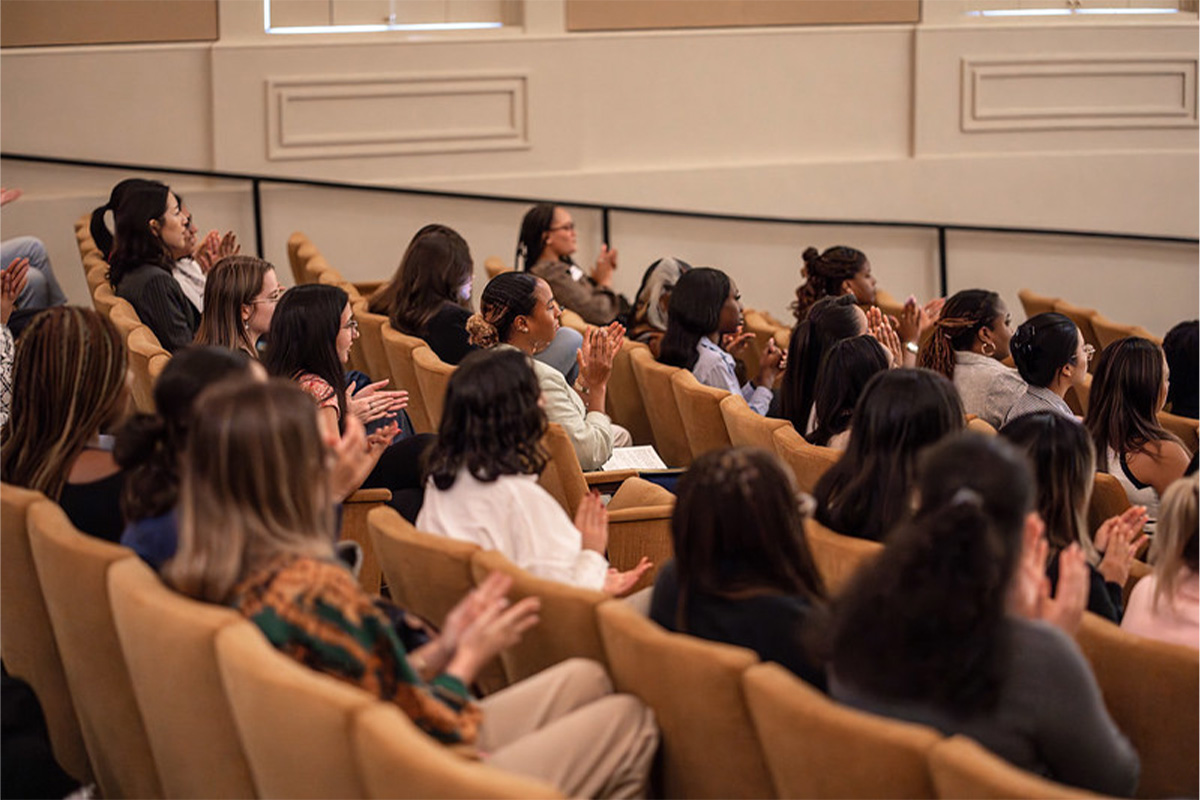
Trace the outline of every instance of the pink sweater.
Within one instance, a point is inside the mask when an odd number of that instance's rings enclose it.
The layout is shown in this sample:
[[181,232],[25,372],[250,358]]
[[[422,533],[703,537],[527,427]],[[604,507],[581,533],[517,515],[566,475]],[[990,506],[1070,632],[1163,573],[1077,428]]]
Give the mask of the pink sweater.
[[1200,649],[1200,575],[1184,567],[1173,598],[1162,598],[1155,609],[1153,600],[1157,581],[1155,575],[1149,575],[1140,580],[1133,589],[1121,624],[1122,628],[1137,635]]

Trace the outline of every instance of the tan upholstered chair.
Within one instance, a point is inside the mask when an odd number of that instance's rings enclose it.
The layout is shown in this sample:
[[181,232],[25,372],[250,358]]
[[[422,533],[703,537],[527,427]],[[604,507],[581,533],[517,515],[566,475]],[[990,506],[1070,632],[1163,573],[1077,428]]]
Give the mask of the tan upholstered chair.
[[96,287],[102,283],[107,283],[107,277],[110,267],[104,257],[97,252],[92,252],[85,256],[83,262],[89,293],[94,292]]
[[350,740],[367,798],[371,800],[392,800],[398,798],[447,798],[461,800],[476,798],[555,798],[562,796],[554,787],[534,779],[506,772],[481,762],[465,758],[427,736],[395,705],[379,701],[358,711],[352,717]]
[[877,286],[876,293],[876,304],[885,315],[890,315],[900,319],[902,314],[905,302],[897,299],[886,290]]
[[485,270],[489,280],[504,272],[512,271],[512,267],[508,266],[499,256],[490,256],[485,259],[484,264]]
[[472,555],[471,564],[474,581],[478,585],[493,572],[498,571],[513,577],[513,585],[507,597],[514,603],[526,597],[538,597],[541,601],[538,624],[524,633],[519,643],[501,653],[500,657],[509,684],[515,683],[572,657],[583,657],[607,665],[596,616],[596,607],[612,598],[607,594],[536,577],[521,569],[498,551],[479,551]]
[[1088,515],[1088,523],[1089,531],[1094,534],[1103,522],[1111,517],[1119,515],[1129,508],[1131,504],[1124,489],[1116,478],[1109,473],[1095,473],[1092,494],[1089,502]]
[[145,327],[133,306],[121,298],[117,298],[117,300],[109,311],[109,318],[121,335],[123,339],[127,339],[132,332],[139,327]]
[[341,539],[357,542],[362,549],[362,559],[359,572],[359,585],[369,594],[375,595],[380,593],[382,582],[381,566],[369,530],[367,520],[369,513],[374,509],[382,506],[392,498],[390,490],[383,488],[368,488],[355,491],[342,503],[342,518]]
[[1113,322],[1098,312],[1093,315],[1092,325],[1103,349],[1119,339],[1134,336],[1144,338],[1155,342],[1161,346],[1162,340],[1144,328],[1134,325],[1129,325]]
[[1200,421],[1162,411],[1158,415],[1158,421],[1165,429],[1179,437],[1191,452],[1195,453],[1200,445]]
[[997,430],[988,422],[972,414],[973,415],[967,415],[966,428],[973,431],[986,435],[993,436],[997,435]]
[[792,471],[798,488],[802,491],[811,493],[822,475],[841,458],[842,452],[828,447],[821,447],[809,444],[791,425],[781,427],[774,431],[773,436],[776,453],[780,458]]
[[1071,798],[1092,798],[1101,797],[1084,790],[1056,783],[1038,775],[1022,770],[990,752],[970,738],[956,735],[936,743],[929,752],[929,769],[937,797],[961,800],[1007,800],[1011,798],[1044,798],[1048,800],[1067,800]]
[[616,691],[634,694],[653,710],[662,735],[663,796],[674,798],[756,798],[777,796],[748,709],[742,687],[742,674],[759,659],[751,650],[668,632],[622,602],[608,602],[597,608],[600,627]]
[[594,471],[585,473],[580,466],[573,446],[564,429],[556,423],[549,423],[542,440],[542,446],[549,456],[549,461],[539,477],[539,484],[557,500],[567,513],[573,519],[580,503],[593,486],[620,483],[637,475],[635,470]]
[[1067,404],[1075,414],[1081,417],[1086,416],[1090,394],[1090,390],[1092,383],[1092,376],[1089,372],[1084,378],[1081,384],[1071,386],[1068,390],[1064,399]]
[[883,545],[878,542],[845,535],[833,531],[815,520],[805,520],[806,539],[815,562],[830,595],[838,594],[862,566],[883,551]]
[[152,356],[149,361],[148,365],[148,369],[151,385],[156,384],[163,371],[170,360],[170,354],[165,351]]
[[354,317],[359,323],[360,338],[358,345],[362,350],[367,371],[373,380],[391,379],[393,385],[388,388],[398,388],[397,379],[392,375],[389,363],[383,347],[382,334],[383,325],[390,327],[390,322],[386,316],[369,312],[366,299],[360,298],[354,305]]
[[388,371],[396,388],[407,390],[409,394],[407,412],[417,433],[430,433],[436,430],[430,420],[421,391],[413,361],[413,353],[416,349],[429,346],[422,339],[401,333],[393,328],[390,323],[381,327],[381,342],[389,367]]
[[35,566],[28,536],[27,514],[32,504],[48,502],[42,493],[0,483],[0,592],[0,655],[9,674],[28,683],[37,696],[44,715],[55,759],[64,770],[82,783],[91,782],[92,774],[85,745]]
[[[1077,306],[1063,299],[1059,299],[1054,302],[1054,311],[1063,314],[1072,320],[1079,329],[1086,343],[1092,345],[1098,355],[1103,346],[1098,336],[1092,321],[1096,313],[1096,309]],[[1093,373],[1098,359],[1094,357],[1088,366],[1089,373]]]
[[773,341],[778,331],[786,329],[767,317],[762,312],[751,309],[745,309],[743,313],[744,330],[754,334],[756,347],[760,353],[766,349],[769,341]]
[[300,664],[274,648],[255,626],[229,625],[216,634],[216,648],[219,671],[253,779],[261,797],[298,798],[354,798],[366,796],[350,734],[355,714],[379,702],[369,693]]
[[933,798],[933,788],[927,766],[927,756],[942,735],[930,728],[861,712],[834,702],[776,663],[754,665],[742,676],[747,704],[779,797],[850,798]]
[[679,369],[658,363],[648,349],[631,351],[630,358],[632,368],[654,436],[655,446],[664,462],[673,467],[685,467],[691,464],[692,454],[677,406],[671,379]]
[[588,324],[578,313],[570,309],[562,308],[562,314],[559,321],[561,326],[573,329],[582,334],[586,331]]
[[111,310],[118,300],[119,300],[106,280],[92,287],[92,299],[95,310],[103,316],[110,317]]
[[160,345],[159,341],[149,327],[142,325],[133,329],[125,339],[128,352],[128,364],[132,377],[132,392],[135,405],[141,413],[153,414],[155,410],[154,393],[154,378],[151,374],[151,361],[158,356],[170,358],[170,354]]
[[1022,304],[1026,317],[1031,317],[1041,313],[1053,311],[1055,303],[1059,302],[1060,298],[1039,295],[1028,289],[1022,289],[1018,291],[1018,296]]
[[306,268],[306,264],[317,252],[316,247],[303,232],[296,231],[290,236],[287,243],[288,257],[295,285],[299,285],[310,282]]
[[613,422],[629,430],[633,443],[639,445],[654,444],[653,434],[645,406],[631,364],[631,352],[635,349],[649,350],[646,345],[632,340],[625,340],[620,351],[615,356],[606,394],[606,409]]
[[701,384],[689,370],[679,370],[670,378],[677,406],[693,459],[711,450],[731,447],[731,442],[720,408],[721,402],[731,394],[727,391]]
[[108,587],[116,628],[166,798],[245,798],[257,795],[219,673],[215,642],[217,633],[228,626],[254,627],[233,609],[192,600],[167,588],[153,571],[139,559],[131,558],[114,563],[108,573]]
[[[471,559],[480,549],[477,545],[417,530],[393,509],[384,506],[368,514],[368,524],[374,549],[379,559],[393,603],[441,627],[451,609],[474,588]],[[507,679],[498,659],[482,669],[476,683],[488,694],[507,685]]]
[[455,365],[445,364],[429,347],[415,349],[412,354],[412,362],[430,423],[434,431],[439,427],[444,407],[445,397],[450,378],[455,369]]
[[162,797],[162,788],[111,613],[106,576],[111,565],[136,556],[128,549],[79,532],[56,504],[47,501],[34,504],[29,510],[28,521],[32,553],[65,672],[97,783],[105,797]]
[[1141,759],[1141,774],[1137,797],[1195,797],[1200,791],[1200,656],[1196,649],[1147,639],[1125,632],[1110,622],[1087,612],[1075,638],[1092,667],[1107,707],[1117,725],[1130,740]]
[[748,446],[761,448],[774,453],[775,449],[773,434],[775,430],[790,424],[787,420],[762,416],[753,411],[741,397],[729,394],[721,400],[719,406],[731,444],[735,446]]

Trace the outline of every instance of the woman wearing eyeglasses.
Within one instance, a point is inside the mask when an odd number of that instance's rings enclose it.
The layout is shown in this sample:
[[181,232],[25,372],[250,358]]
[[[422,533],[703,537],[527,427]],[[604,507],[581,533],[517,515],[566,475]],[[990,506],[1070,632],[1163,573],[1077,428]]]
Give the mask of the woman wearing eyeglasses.
[[516,263],[548,283],[558,304],[577,313],[588,323],[599,326],[608,325],[630,309],[629,301],[613,289],[613,274],[617,266],[617,251],[604,245],[589,275],[571,258],[577,249],[577,237],[575,225],[569,212],[564,208],[550,204],[537,204],[526,213],[522,222],[516,256]]
[[408,399],[407,391],[384,391],[387,380],[372,382],[352,382],[345,371],[351,347],[359,335],[347,294],[340,287],[309,283],[289,290],[278,302],[271,320],[264,363],[269,374],[294,380],[318,403],[324,436],[333,439],[344,429],[348,415],[354,415],[367,426],[369,442],[391,441],[367,479],[362,484],[362,488],[386,488],[392,491],[391,505],[412,522],[420,509],[422,496],[420,462],[421,455],[434,438],[429,435],[413,435],[404,410]]
[[1073,419],[1077,419],[1064,399],[1069,388],[1083,384],[1087,375],[1087,365],[1094,353],[1094,348],[1084,342],[1082,334],[1069,318],[1056,312],[1047,312],[1031,317],[1017,329],[1010,342],[1011,354],[1021,377],[1028,384],[1024,393],[1017,398],[1005,417],[1004,424],[1022,415],[1039,411],[1050,411]]
[[221,259],[208,274],[204,291],[204,304],[205,308],[195,340],[196,344],[214,346],[243,351],[257,359],[259,344],[270,328],[276,305],[285,291],[279,284],[274,266],[264,260],[252,256],[236,255]]

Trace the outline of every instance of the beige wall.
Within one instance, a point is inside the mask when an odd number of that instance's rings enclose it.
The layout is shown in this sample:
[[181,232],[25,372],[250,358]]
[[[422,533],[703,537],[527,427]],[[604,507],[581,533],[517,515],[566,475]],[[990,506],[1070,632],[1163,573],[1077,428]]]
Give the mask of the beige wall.
[[[0,51],[0,143],[10,152],[428,187],[502,195],[791,218],[892,220],[1103,231],[1191,237],[1197,236],[1196,22],[1081,22],[1032,25],[939,23],[568,34],[560,0],[535,0],[524,7],[525,30],[438,36],[265,36],[257,2],[221,3],[221,40],[215,44],[18,49]],[[849,243],[866,249],[883,284],[896,293],[926,295],[936,289],[935,246],[929,233],[900,230],[776,226],[615,215],[612,232],[621,253],[620,284],[631,292],[649,260],[667,251],[735,273],[748,303],[785,314],[803,245]],[[1068,294],[1160,333],[1178,318],[1197,316],[1196,247],[1006,238],[951,235],[951,290],[979,283],[1003,289],[1013,302],[1021,284]],[[265,229],[268,256],[283,262],[283,242],[292,227],[304,227],[349,275],[364,278],[391,271],[407,236],[431,218],[464,228],[478,261],[492,253],[510,259],[523,205],[496,205],[274,190]],[[56,215],[76,191],[80,209],[105,192],[106,173],[84,191],[57,172],[24,167],[18,173],[30,195],[0,217],[6,236],[35,223],[37,203]],[[581,259],[592,258],[599,245],[599,220],[582,213]],[[69,260],[71,216],[36,224],[63,237],[56,247]]]

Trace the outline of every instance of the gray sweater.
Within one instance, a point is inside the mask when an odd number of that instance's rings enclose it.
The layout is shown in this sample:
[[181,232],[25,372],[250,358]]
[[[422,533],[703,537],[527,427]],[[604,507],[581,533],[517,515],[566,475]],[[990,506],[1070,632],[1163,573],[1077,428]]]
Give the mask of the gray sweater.
[[1012,619],[1012,661],[995,710],[968,718],[919,702],[878,698],[838,681],[835,670],[831,671],[829,687],[831,695],[846,704],[868,712],[930,726],[947,735],[964,734],[1016,766],[1060,782],[1106,795],[1131,796],[1137,785],[1140,766],[1137,753],[1109,716],[1091,669],[1073,640],[1060,630],[1042,622]]

